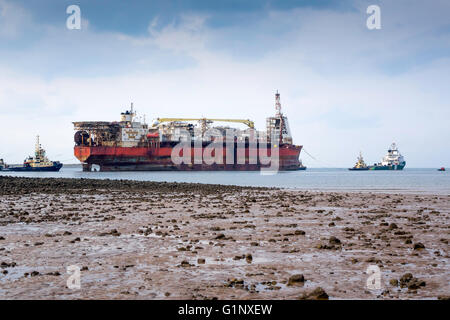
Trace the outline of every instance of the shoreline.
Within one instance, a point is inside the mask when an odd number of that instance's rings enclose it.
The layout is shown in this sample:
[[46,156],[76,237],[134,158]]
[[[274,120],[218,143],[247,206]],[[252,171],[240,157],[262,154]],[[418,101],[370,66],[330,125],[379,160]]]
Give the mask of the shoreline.
[[[448,240],[450,195],[399,194],[290,190],[275,188],[120,180],[57,178],[15,178],[0,176],[0,299],[283,299],[318,298],[316,289],[321,287],[330,299],[436,299],[450,296]],[[81,290],[67,289],[67,266],[76,265],[81,268]],[[366,288],[368,266],[377,266],[381,271],[381,288],[374,290]]]
[[379,188],[381,187],[373,188],[356,188],[358,187],[337,189],[332,187],[326,188],[291,187],[269,186],[237,185],[235,184],[218,184],[198,182],[182,182],[168,181],[146,180],[123,179],[119,178],[88,178],[82,177],[78,178],[66,177],[28,177],[24,176],[2,175],[0,174],[0,179],[4,178],[7,179],[11,178],[16,179],[52,179],[55,181],[59,179],[63,181],[73,180],[74,181],[107,181],[112,182],[117,181],[120,183],[124,182],[137,183],[149,183],[150,185],[159,184],[164,184],[206,186],[216,186],[231,188],[235,187],[240,188],[253,189],[251,188],[260,189],[275,189],[296,192],[321,192],[344,193],[366,193],[389,194],[410,194],[433,195],[439,195],[441,196],[450,195],[450,190],[434,189],[436,190],[416,189],[407,189]]

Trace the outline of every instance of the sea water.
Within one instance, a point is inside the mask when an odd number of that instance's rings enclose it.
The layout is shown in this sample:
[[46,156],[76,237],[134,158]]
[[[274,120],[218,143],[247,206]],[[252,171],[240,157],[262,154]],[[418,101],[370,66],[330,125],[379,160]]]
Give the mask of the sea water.
[[441,172],[434,169],[406,168],[401,171],[350,171],[345,168],[309,168],[304,171],[297,171],[281,172],[271,175],[264,175],[257,171],[180,171],[118,172],[83,172],[80,165],[66,165],[58,172],[0,172],[4,176],[39,177],[79,178],[92,179],[124,179],[144,181],[201,183],[249,186],[281,187],[291,189],[335,191],[360,191],[383,192],[415,192],[433,194],[450,194],[450,175],[448,171]]

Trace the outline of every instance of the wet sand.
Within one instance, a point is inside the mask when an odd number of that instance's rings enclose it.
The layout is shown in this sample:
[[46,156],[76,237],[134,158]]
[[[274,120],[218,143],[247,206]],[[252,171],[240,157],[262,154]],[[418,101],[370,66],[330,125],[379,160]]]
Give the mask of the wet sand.
[[[311,298],[348,299],[435,299],[450,297],[449,240],[450,195],[398,194],[334,192],[313,192],[212,185],[105,180],[17,178],[0,177],[0,299],[288,299]],[[66,282],[69,276],[65,270],[70,264],[81,267],[81,289],[68,289]],[[381,289],[368,289],[366,269],[372,265],[379,266],[381,273]]]

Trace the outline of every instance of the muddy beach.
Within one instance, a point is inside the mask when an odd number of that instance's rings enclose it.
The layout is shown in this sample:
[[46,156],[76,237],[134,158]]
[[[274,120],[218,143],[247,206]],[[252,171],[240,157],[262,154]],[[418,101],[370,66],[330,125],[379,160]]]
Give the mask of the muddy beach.
[[[436,299],[450,297],[449,240],[450,195],[400,194],[294,191],[278,189],[195,184],[51,178],[47,179],[0,177],[0,299],[300,299]],[[66,268],[73,264],[81,269],[81,289],[68,289],[67,284],[68,275]],[[380,270],[381,288],[367,288],[368,266],[377,266]]]

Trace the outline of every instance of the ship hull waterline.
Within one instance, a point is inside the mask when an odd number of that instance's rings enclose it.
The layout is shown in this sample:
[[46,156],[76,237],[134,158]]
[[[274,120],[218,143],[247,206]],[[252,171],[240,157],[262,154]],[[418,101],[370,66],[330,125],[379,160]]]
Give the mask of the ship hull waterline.
[[4,168],[3,171],[23,172],[57,172],[61,169],[63,165],[61,164],[59,165],[57,165],[45,167],[27,167],[29,166],[12,167]]
[[[74,154],[83,164],[83,171],[91,171],[92,165],[98,165],[101,171],[254,171],[270,167],[270,163],[266,165],[261,163],[259,157],[256,163],[250,163],[248,155],[257,154],[258,150],[250,151],[247,147],[243,151],[242,161],[245,156],[245,163],[239,163],[237,156],[239,151],[234,150],[233,164],[226,164],[226,149],[223,150],[223,164],[206,164],[203,160],[201,164],[195,162],[194,154],[203,154],[204,149],[195,151],[193,147],[191,153],[191,163],[174,164],[171,159],[172,147],[170,146],[153,148],[149,147],[120,147],[98,146],[75,146],[74,150]],[[281,145],[279,149],[279,155],[278,170],[284,171],[291,170],[299,170],[300,166],[299,157],[302,146],[286,145]],[[270,158],[270,148],[267,153]]]
[[400,163],[402,164],[394,165],[383,165],[369,166],[369,170],[403,170],[403,169],[406,165],[406,163]]

